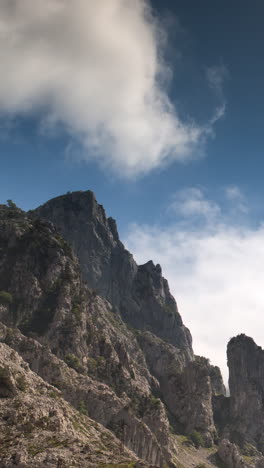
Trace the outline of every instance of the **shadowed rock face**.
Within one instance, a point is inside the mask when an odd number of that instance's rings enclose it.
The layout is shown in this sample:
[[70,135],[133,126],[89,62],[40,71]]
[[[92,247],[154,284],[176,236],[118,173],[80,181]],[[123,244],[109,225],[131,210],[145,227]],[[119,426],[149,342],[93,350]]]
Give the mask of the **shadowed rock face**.
[[230,400],[230,408],[231,426],[230,433],[233,440],[243,447],[247,443],[253,444],[264,454],[264,352],[261,347],[257,346],[252,339],[242,334],[230,340],[227,351],[229,372]]
[[167,281],[162,276],[160,265],[155,266],[152,261],[138,267],[131,254],[120,243],[115,221],[111,218],[107,218],[103,207],[98,204],[92,192],[74,192],[51,200],[34,211],[34,215],[48,220],[55,224],[63,236],[72,246],[80,261],[83,276],[90,287],[95,289],[112,304],[128,324],[135,328],[150,330],[156,335],[168,341],[177,347],[184,350],[190,360],[193,356],[191,334],[183,324],[174,299],[170,293]]

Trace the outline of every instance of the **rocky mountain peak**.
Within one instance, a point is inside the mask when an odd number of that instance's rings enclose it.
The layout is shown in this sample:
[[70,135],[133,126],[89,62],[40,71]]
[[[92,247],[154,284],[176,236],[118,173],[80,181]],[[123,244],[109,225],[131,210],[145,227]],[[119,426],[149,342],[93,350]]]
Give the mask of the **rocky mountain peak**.
[[167,281],[163,278],[160,265],[155,266],[151,260],[144,265],[138,266],[133,258],[132,254],[127,251],[119,238],[115,221],[111,218],[107,218],[103,207],[98,204],[92,191],[85,192],[73,192],[51,200],[33,211],[33,215],[52,222],[58,228],[62,235],[72,246],[80,262],[83,277],[91,288],[97,291],[110,302],[118,314],[133,327],[137,329],[149,330],[158,336],[185,350],[191,360],[193,356],[191,335],[188,329],[184,326],[175,301],[170,292]]
[[27,362],[33,372],[59,390],[61,398],[111,431],[132,453],[132,459],[143,458],[148,466],[177,468],[178,441],[172,430],[188,438],[193,437],[207,447],[212,446],[217,438],[213,399],[223,397],[224,387],[219,369],[210,365],[209,360],[193,355],[191,334],[184,325],[175,300],[171,294],[167,280],[162,275],[161,266],[150,261],[142,265],[138,265],[119,239],[115,220],[107,218],[104,208],[98,204],[93,193],[88,191],[69,193],[51,200],[36,210],[26,213],[12,205],[0,207],[0,321],[0,341],[14,350]]

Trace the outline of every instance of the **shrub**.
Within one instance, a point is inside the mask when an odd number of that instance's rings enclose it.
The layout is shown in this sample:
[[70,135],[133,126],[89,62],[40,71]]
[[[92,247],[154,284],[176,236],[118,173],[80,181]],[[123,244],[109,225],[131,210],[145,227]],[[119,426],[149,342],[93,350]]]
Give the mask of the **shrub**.
[[2,382],[6,382],[6,380],[9,376],[9,373],[8,368],[2,367],[0,367],[0,383]]
[[80,322],[82,314],[81,309],[81,308],[80,304],[76,303],[75,303],[72,308],[72,312],[78,322],[79,320]]
[[88,368],[89,370],[94,371],[96,370],[98,365],[98,361],[95,359],[91,357],[90,357],[88,361]]
[[84,402],[82,401],[80,401],[78,407],[78,411],[82,414],[87,416],[88,415],[88,411]]
[[203,447],[204,447],[205,443],[204,444],[204,439],[201,433],[197,431],[193,431],[189,436],[189,438],[196,448]]
[[26,380],[24,375],[20,375],[16,380],[17,385],[20,391],[24,392],[25,391],[27,387]]
[[149,400],[151,408],[156,409],[160,407],[161,403],[160,399],[155,397],[156,396],[151,395]]
[[17,207],[15,203],[11,200],[9,200],[11,199],[7,200],[7,204],[8,208],[13,209],[17,209]]
[[6,337],[5,335],[4,342],[8,345],[10,345],[13,341],[15,335],[14,330],[8,328],[6,332]]
[[11,294],[9,292],[5,291],[1,290],[3,291],[0,291],[0,304],[5,305],[9,305],[13,302],[13,298]]
[[65,362],[69,365],[68,366],[74,369],[78,372],[81,370],[81,364],[79,358],[73,354],[69,353],[71,354],[67,354],[65,358]]

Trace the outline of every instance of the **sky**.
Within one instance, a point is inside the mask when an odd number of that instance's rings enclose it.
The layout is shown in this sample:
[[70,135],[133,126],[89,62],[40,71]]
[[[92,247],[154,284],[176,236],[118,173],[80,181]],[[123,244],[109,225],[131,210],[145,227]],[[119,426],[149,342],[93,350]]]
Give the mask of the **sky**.
[[1,70],[0,93],[0,204],[10,199],[25,210],[34,208],[55,196],[74,190],[92,190],[109,215],[117,220],[121,239],[140,264],[152,259],[161,265],[184,321],[192,332],[195,353],[209,357],[211,362],[220,366],[227,382],[226,345],[232,336],[243,332],[253,337],[258,344],[264,346],[264,297],[262,293],[264,255],[263,160],[264,68],[263,52],[264,32],[262,23],[264,6],[262,1],[227,0],[132,0],[75,0],[73,9],[71,0],[2,0],[0,4],[0,56]]

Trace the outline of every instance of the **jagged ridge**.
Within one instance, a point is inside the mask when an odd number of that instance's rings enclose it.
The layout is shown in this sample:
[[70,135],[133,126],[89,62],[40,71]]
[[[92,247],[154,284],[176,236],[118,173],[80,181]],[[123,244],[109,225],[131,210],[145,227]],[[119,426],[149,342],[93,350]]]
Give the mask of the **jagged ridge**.
[[[96,201],[92,193],[88,191],[75,193],[56,198],[33,212],[26,214],[19,210],[2,206],[0,210],[0,289],[13,297],[0,298],[0,319],[9,326],[17,327],[31,339],[12,334],[4,329],[2,339],[19,352],[35,371],[47,381],[60,387],[64,398],[76,407],[81,398],[92,417],[111,429],[119,437],[124,438],[125,445],[131,449],[140,457],[159,466],[177,466],[177,443],[169,428],[169,420],[176,431],[188,434],[198,430],[209,447],[216,437],[212,402],[218,392],[224,392],[220,372],[205,359],[194,357],[191,344],[191,334],[183,324],[174,299],[170,294],[167,282],[162,276],[160,266],[150,262],[138,267],[120,241],[114,220],[107,218],[103,209]],[[70,370],[66,364],[60,365],[59,357],[76,370]],[[110,398],[113,402],[110,412],[105,411]],[[124,421],[126,429],[121,435]],[[60,234],[53,224],[60,228]]]

